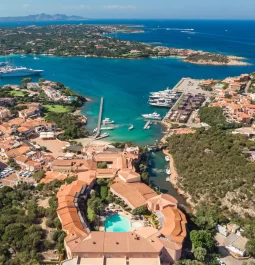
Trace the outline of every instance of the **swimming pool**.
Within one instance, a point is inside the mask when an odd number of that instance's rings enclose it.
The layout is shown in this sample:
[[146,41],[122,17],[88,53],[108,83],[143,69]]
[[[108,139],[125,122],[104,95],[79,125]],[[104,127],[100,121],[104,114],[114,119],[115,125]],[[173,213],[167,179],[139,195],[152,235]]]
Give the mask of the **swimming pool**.
[[107,232],[129,232],[131,228],[130,220],[126,217],[117,214],[112,216],[111,216],[106,219],[104,223],[104,230]]

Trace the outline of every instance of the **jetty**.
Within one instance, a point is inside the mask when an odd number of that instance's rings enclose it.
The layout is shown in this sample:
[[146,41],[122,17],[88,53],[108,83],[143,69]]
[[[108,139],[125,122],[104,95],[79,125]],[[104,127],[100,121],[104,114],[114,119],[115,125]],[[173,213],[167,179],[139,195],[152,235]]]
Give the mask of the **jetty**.
[[148,128],[151,123],[150,119],[149,121],[147,121],[143,129],[148,129]]
[[95,137],[94,135],[94,139],[96,139],[100,136],[101,128],[102,117],[103,109],[104,99],[102,96],[101,98],[99,111],[98,120],[97,131]]

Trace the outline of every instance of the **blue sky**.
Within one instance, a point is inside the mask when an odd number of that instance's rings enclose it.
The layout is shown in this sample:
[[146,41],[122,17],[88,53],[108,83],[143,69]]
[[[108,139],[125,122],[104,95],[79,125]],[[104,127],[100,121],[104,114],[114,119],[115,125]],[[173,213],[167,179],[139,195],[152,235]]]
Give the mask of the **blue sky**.
[[8,1],[0,0],[0,16],[13,16],[33,14],[42,13],[42,12],[51,14],[58,13],[62,13],[70,15],[81,15],[90,18],[159,18],[180,19],[184,18],[201,19],[255,19],[255,0],[12,0]]

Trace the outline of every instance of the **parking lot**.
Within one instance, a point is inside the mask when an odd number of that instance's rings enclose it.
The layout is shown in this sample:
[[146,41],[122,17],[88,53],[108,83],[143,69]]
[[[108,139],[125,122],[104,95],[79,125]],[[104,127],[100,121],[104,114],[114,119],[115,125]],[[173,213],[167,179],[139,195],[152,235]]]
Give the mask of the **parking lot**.
[[24,182],[32,184],[36,183],[32,176],[33,174],[32,172],[24,171],[18,172],[20,173],[15,172],[15,170],[2,163],[0,163],[1,168],[0,177],[0,188],[7,186],[13,187],[19,183],[20,182]]
[[199,93],[203,94],[207,97],[208,97],[212,96],[212,92],[203,90],[199,86],[201,82],[201,80],[194,79],[188,78],[186,78],[182,80],[182,81],[176,89],[176,90],[181,91],[185,94],[187,94],[189,93],[193,95],[197,95]]

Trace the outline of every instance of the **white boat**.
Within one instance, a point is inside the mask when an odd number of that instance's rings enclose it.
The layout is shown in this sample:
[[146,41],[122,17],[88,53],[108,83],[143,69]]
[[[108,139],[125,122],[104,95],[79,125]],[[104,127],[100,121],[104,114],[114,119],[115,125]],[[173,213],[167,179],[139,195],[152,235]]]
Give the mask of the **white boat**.
[[99,128],[95,128],[93,131],[93,133],[96,133],[98,129]]
[[22,54],[21,57],[22,58],[26,58],[26,55]]
[[134,126],[132,125],[127,129],[129,130],[133,130],[134,128]]
[[0,77],[12,77],[29,76],[39,75],[44,71],[42,70],[36,70],[29,68],[23,67],[19,67],[8,66],[0,68]]
[[160,114],[159,114],[156,112],[155,112],[151,114],[142,114],[143,117],[147,119],[161,120],[161,118]]
[[168,177],[167,176],[166,181],[170,181],[170,178]]
[[111,134],[107,133],[102,133],[104,134],[100,135],[100,138],[104,138],[109,136]]
[[171,171],[169,167],[168,169],[167,167],[166,172],[168,175],[171,175]]
[[102,125],[101,130],[112,130],[116,128],[113,126],[103,126]]
[[115,122],[114,121],[109,119],[110,118],[104,118],[106,119],[102,120],[102,124],[106,125],[107,124],[114,124]]
[[34,56],[34,60],[39,60],[39,59],[35,54]]
[[165,156],[165,159],[168,163],[170,160],[169,156]]

